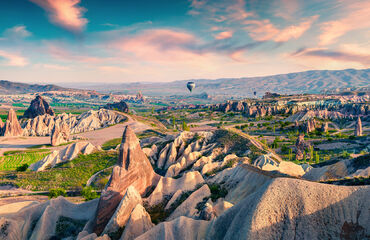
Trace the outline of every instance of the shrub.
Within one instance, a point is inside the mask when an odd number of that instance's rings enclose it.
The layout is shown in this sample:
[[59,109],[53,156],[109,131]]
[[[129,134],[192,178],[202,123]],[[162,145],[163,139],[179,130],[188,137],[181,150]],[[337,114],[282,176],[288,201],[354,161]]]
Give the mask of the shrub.
[[65,189],[61,188],[55,188],[57,189],[51,188],[53,189],[49,189],[49,193],[48,195],[49,199],[56,198],[59,196],[67,196]]
[[23,172],[27,170],[29,166],[27,163],[25,164],[24,164],[16,168],[16,171]]
[[98,194],[95,192],[91,186],[90,186],[83,188],[83,190],[81,192],[82,197],[83,196],[86,201],[92,200],[96,198],[98,198]]
[[221,185],[217,184],[210,184],[207,186],[209,186],[211,193],[211,198],[213,202],[220,198],[224,198],[227,194],[228,193],[227,189],[223,188]]

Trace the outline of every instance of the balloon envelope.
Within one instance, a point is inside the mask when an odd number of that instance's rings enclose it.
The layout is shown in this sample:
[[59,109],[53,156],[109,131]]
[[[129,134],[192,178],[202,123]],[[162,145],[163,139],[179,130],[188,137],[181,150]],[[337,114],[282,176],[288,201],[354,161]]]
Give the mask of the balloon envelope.
[[192,91],[195,87],[195,83],[193,82],[189,82],[188,81],[187,86],[188,89],[191,93]]
[[256,91],[254,91],[254,95],[256,96]]

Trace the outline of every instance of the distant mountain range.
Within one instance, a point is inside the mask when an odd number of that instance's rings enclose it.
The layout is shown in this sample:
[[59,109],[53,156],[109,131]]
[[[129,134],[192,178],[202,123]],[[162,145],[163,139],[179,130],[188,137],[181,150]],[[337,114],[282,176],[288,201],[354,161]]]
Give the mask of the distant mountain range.
[[[345,70],[316,70],[301,72],[260,77],[236,78],[225,78],[213,80],[205,79],[195,79],[170,82],[148,83],[141,83],[103,84],[89,84],[88,89],[107,92],[120,92],[128,94],[136,94],[139,90],[145,95],[159,96],[168,95],[185,95],[189,94],[186,85],[188,81],[194,81],[197,87],[193,90],[193,94],[197,94],[205,92],[211,95],[249,96],[251,96],[255,90],[258,95],[263,95],[266,91],[282,93],[318,93],[322,91],[333,90],[339,88],[366,87],[370,87],[370,69],[357,70],[353,69],[347,69]],[[82,88],[84,86],[77,86]]]
[[[111,92],[111,93],[134,94],[140,91],[147,96],[168,96],[175,95],[190,96],[194,94],[206,93],[210,95],[220,95],[240,97],[251,96],[255,90],[259,96],[263,95],[266,91],[291,94],[296,93],[318,93],[323,91],[332,90],[339,88],[349,88],[370,87],[370,69],[357,70],[353,69],[347,69],[345,70],[316,70],[301,72],[260,77],[236,78],[225,78],[212,80],[208,79],[196,79],[167,82],[160,82],[156,83],[152,82],[121,83],[117,84],[101,83],[93,83],[87,84],[82,82],[78,83],[60,84],[66,87],[62,87],[51,84],[45,85],[20,83],[3,80],[0,81],[0,94],[14,94],[31,93],[49,91],[59,91],[72,90],[81,91],[76,89],[95,90],[106,93]],[[187,90],[186,85],[189,80],[195,82],[196,86],[191,95]]]
[[7,81],[8,80],[0,80],[0,94],[19,94],[32,93],[50,91],[60,91],[73,90],[69,88],[66,88],[51,84],[46,85],[32,84],[23,83]]

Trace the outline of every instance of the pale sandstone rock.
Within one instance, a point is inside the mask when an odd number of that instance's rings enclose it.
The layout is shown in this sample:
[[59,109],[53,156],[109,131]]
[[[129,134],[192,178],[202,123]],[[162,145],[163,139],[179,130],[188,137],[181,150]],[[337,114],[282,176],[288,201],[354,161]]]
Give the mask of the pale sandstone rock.
[[120,228],[124,227],[129,218],[132,211],[138,204],[142,204],[142,200],[140,195],[134,187],[130,186],[129,186],[123,198],[117,208],[115,212],[105,227],[105,228],[102,234],[108,234],[117,232]]
[[54,127],[51,134],[51,145],[53,146],[57,146],[61,144],[66,143],[69,141],[70,135],[70,130],[69,126],[65,123],[63,123],[59,126],[57,123]]
[[196,220],[182,216],[172,221],[163,222],[157,225],[145,233],[135,239],[138,240],[150,240],[154,239],[169,240],[180,240],[197,239],[201,240],[206,238],[207,229],[209,225],[209,221],[200,220]]
[[211,194],[210,190],[207,184],[204,184],[203,186],[191,194],[184,202],[179,205],[169,217],[168,220],[172,220],[181,216],[194,217],[196,216],[198,209],[197,211],[196,207],[198,203],[203,201],[203,199],[209,197]]
[[190,191],[196,188],[197,185],[204,183],[204,180],[200,173],[196,171],[192,172],[185,173],[181,178],[176,179],[172,178],[162,177],[161,178],[156,186],[156,187],[147,200],[148,204],[152,206],[163,202],[166,196],[170,196],[174,194],[178,189],[185,191]]
[[96,150],[96,149],[91,143],[87,142],[77,142],[72,144],[71,144],[60,150],[56,150],[51,153],[43,158],[43,159],[37,162],[30,165],[29,169],[33,171],[42,171],[46,169],[48,167],[53,167],[57,164],[70,161],[77,157],[80,153],[85,155],[90,154]]
[[146,212],[145,208],[140,204],[138,204],[133,210],[127,223],[124,231],[120,239],[123,240],[132,240],[146,232],[151,229],[154,225],[151,221],[150,215]]
[[1,130],[1,135],[4,136],[8,137],[9,136],[21,136],[23,132],[23,131],[20,125],[16,114],[14,110],[11,108],[8,113],[8,116],[6,121],[2,129]]

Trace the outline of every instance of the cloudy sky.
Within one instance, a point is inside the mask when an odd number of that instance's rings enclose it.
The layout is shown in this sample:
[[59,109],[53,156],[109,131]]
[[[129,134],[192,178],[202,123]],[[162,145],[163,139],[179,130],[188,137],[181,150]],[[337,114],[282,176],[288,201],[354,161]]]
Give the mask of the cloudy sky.
[[101,82],[168,81],[198,78],[242,77],[267,75],[317,69],[370,68],[370,1],[366,0],[211,0],[15,0],[0,0],[0,79],[15,81],[44,83],[71,82]]

